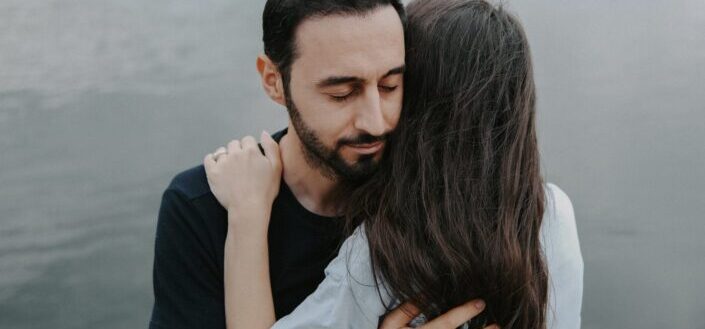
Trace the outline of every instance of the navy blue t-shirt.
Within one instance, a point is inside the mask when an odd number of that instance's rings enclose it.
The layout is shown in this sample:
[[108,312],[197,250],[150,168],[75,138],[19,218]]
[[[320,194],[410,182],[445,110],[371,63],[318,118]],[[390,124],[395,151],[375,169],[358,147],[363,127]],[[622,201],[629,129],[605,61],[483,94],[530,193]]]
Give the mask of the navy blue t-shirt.
[[[210,191],[204,167],[201,165],[177,174],[163,194],[157,224],[153,273],[154,302],[149,329],[207,328],[225,328],[224,283],[224,247],[227,230],[227,212]],[[324,268],[334,258],[343,239],[341,219],[319,216],[305,209],[296,199],[286,184],[282,181],[280,192],[273,204],[268,234],[270,274],[276,319],[280,318],[290,313],[313,291],[324,278]],[[272,135],[278,142],[287,130]]]

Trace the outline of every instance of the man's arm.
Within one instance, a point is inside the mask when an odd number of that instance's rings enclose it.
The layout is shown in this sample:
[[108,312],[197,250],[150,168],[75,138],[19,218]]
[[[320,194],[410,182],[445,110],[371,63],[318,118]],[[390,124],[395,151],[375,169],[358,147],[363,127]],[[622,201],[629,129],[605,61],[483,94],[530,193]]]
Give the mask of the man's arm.
[[155,299],[149,329],[175,328],[225,328],[225,319],[222,277],[212,249],[207,248],[213,245],[208,236],[203,222],[190,200],[182,193],[169,187],[163,194],[159,212],[155,243],[155,249],[153,275],[154,295]]

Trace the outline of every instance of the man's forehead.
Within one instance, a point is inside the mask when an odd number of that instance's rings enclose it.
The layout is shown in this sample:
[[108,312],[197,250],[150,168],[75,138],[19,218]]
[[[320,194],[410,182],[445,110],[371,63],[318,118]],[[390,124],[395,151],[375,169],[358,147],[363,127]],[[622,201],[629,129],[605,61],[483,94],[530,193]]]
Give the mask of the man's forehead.
[[385,6],[362,15],[332,15],[307,19],[299,27],[296,32],[296,45],[297,57],[291,69],[295,70],[299,69],[309,74],[320,76],[332,75],[343,76],[372,76],[386,73],[386,71],[404,64],[404,36],[401,21],[396,11],[390,6]]

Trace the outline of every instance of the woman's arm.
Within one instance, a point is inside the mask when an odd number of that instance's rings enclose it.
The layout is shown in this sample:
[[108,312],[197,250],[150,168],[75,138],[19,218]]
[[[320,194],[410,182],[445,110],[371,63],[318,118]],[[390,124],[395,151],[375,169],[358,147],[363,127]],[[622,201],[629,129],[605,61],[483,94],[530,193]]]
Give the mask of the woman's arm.
[[[228,231],[225,248],[225,299],[227,328],[286,328],[377,328],[381,317],[387,312],[384,304],[390,304],[393,300],[380,281],[381,299],[376,288],[377,283],[372,273],[367,242],[364,232],[360,227],[341,247],[339,254],[328,266],[325,271],[326,277],[314,292],[290,314],[275,323],[275,319],[268,265],[267,231],[272,203],[279,189],[281,174],[281,166],[277,145],[269,136],[262,134],[262,144],[267,158],[261,155],[253,138],[247,137],[241,141],[234,141],[228,144],[228,149],[221,148],[203,160],[211,190],[218,200],[228,211]],[[421,328],[454,328],[473,317],[480,310],[464,305],[451,311]],[[404,327],[415,315],[407,319],[398,307],[382,325],[382,329],[394,329]]]
[[225,244],[224,275],[226,325],[228,329],[253,328],[270,328],[275,321],[274,310],[269,273],[267,234],[272,204],[278,192],[281,178],[281,162],[277,143],[267,134],[263,132],[261,142],[265,155],[262,155],[255,139],[249,136],[239,141],[231,141],[226,148],[219,148],[216,152],[205,157],[204,164],[211,190],[221,204],[228,212],[228,231]]
[[566,193],[555,184],[550,183],[546,184],[548,201],[541,229],[541,240],[549,272],[549,282],[547,318],[547,329],[579,329],[581,325],[581,315],[583,288],[584,263],[580,247],[575,215],[571,200]]
[[228,216],[229,226],[225,244],[224,277],[226,316],[227,329],[248,328],[269,328],[275,323],[275,315],[270,281],[267,236],[267,230],[250,232],[231,224],[241,221],[269,222],[269,212],[264,212],[259,209],[251,211],[229,211]]
[[[407,328],[419,314],[419,310],[408,302],[402,305],[392,297],[384,282],[377,281],[373,275],[368,243],[363,224],[359,227],[343,243],[336,258],[325,268],[325,278],[313,293],[306,298],[293,312],[285,316],[275,323],[272,329],[315,329],[338,328],[371,329],[392,329]],[[478,300],[473,301],[457,307],[440,316],[432,321],[416,328],[454,329],[469,321],[483,310],[483,306],[476,307]],[[485,329],[500,329],[495,324]],[[394,310],[387,314],[388,308],[395,306]]]

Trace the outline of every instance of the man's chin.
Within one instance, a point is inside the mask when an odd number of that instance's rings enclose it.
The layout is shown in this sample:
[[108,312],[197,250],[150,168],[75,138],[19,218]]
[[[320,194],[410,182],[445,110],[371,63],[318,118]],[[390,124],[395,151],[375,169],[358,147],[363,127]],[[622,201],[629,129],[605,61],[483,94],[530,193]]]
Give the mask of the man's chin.
[[355,155],[351,157],[345,158],[341,158],[345,164],[347,168],[352,169],[358,168],[375,167],[379,165],[381,158],[381,152],[376,154],[362,155]]
[[372,176],[379,168],[379,161],[371,157],[366,159],[362,159],[353,163],[346,163],[345,168],[338,168],[337,173],[343,180],[352,181],[358,181],[365,180]]

